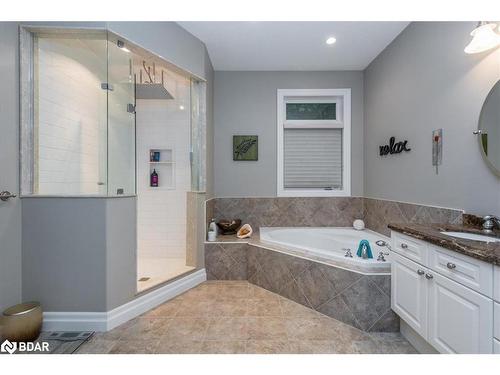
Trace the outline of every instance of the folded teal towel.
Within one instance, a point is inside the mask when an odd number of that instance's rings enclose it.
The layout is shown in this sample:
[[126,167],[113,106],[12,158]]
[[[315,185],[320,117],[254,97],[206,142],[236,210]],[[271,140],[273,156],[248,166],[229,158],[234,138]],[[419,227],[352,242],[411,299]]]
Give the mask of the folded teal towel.
[[357,254],[358,257],[362,257],[363,251],[363,249],[367,248],[366,249],[367,257],[369,258],[373,258],[373,256],[369,242],[370,241],[365,240],[361,240],[358,247]]

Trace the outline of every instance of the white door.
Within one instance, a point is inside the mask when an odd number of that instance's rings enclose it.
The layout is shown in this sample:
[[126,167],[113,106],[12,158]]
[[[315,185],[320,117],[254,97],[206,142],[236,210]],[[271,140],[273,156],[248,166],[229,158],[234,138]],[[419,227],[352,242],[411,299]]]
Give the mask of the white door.
[[493,339],[493,301],[445,277],[435,273],[431,273],[433,278],[429,280],[429,335],[428,340],[440,353],[492,353]]
[[397,314],[417,332],[426,339],[427,333],[427,291],[428,285],[425,275],[428,270],[416,263],[397,254],[392,253],[391,292],[391,306],[393,311]]

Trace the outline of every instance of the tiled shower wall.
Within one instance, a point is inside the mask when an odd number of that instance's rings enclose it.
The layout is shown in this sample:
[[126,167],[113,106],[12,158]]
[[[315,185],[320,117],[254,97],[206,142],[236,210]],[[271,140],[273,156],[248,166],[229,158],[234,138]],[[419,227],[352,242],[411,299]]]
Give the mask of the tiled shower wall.
[[256,230],[262,226],[329,226],[350,227],[355,219],[364,219],[367,228],[386,235],[390,234],[387,224],[391,222],[414,223],[441,223],[460,224],[462,220],[462,211],[458,210],[359,197],[321,197],[279,198],[215,198],[208,201],[206,206],[207,222],[213,217],[217,220],[224,219],[241,219],[243,223],[248,223]]
[[[151,257],[184,258],[186,254],[186,220],[187,192],[191,190],[190,162],[189,158],[190,146],[190,81],[180,75],[168,71],[166,75],[166,86],[175,99],[167,100],[137,100],[136,118],[137,140],[137,190],[138,249],[140,257]],[[162,179],[167,179],[165,168],[161,164],[157,169],[160,181],[160,187],[154,188],[149,187],[150,172],[149,155],[150,149],[172,149],[174,154],[174,185],[171,189],[161,187]]]

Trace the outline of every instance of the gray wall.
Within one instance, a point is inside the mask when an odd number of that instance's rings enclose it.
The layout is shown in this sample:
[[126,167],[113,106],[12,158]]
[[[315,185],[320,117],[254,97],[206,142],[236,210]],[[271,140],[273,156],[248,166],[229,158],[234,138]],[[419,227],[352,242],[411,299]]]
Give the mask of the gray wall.
[[[470,32],[476,25],[472,22],[417,22],[409,25],[370,65],[365,71],[365,196],[462,209],[478,214],[495,213],[500,215],[500,180],[492,174],[482,159],[477,140],[471,133],[477,126],[481,107],[489,91],[500,77],[500,49],[475,55],[466,55],[463,50],[470,40]],[[387,143],[390,136],[409,140],[412,152],[384,158],[378,157],[378,146]],[[443,163],[437,176],[431,164],[431,130],[443,127]]]
[[172,63],[202,78],[206,78],[205,73],[205,59],[209,57],[205,53],[205,45],[198,39],[174,22],[108,22],[107,25],[110,30],[143,47],[148,49]]
[[[0,22],[0,49],[1,53],[0,64],[0,169],[0,191],[7,190],[17,194],[19,190],[18,129],[18,86],[18,44],[17,23]],[[21,298],[21,201],[17,198],[4,202],[0,202],[0,311],[9,306],[20,302]]]
[[45,311],[106,311],[106,198],[24,198],[22,203],[23,247],[23,299],[40,301]]
[[[214,121],[215,125],[214,146],[215,196],[220,197],[276,197],[277,183],[277,146],[276,115],[277,89],[295,89],[352,88],[352,147],[351,151],[352,163],[352,195],[357,196],[363,195],[363,73],[347,71],[337,72],[259,72],[215,71],[214,107]],[[233,162],[232,157],[232,135],[259,135],[259,160],[255,162]]]
[[136,198],[126,198],[106,199],[106,286],[107,293],[106,300],[106,311],[111,310],[133,299],[136,293],[137,268],[136,257],[137,232]]
[[132,197],[122,198],[23,198],[23,299],[40,301],[45,311],[108,311],[133,299],[136,292],[136,198]]

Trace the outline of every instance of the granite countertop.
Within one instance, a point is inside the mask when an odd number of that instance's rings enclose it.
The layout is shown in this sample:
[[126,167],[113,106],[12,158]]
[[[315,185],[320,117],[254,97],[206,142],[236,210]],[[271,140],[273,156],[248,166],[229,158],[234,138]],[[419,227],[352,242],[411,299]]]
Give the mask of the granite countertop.
[[[496,265],[500,265],[500,242],[484,242],[458,238],[452,237],[439,233],[445,231],[451,231],[464,232],[485,235],[482,230],[471,226],[466,226],[443,224],[417,224],[391,223],[387,226],[393,230],[404,234],[459,253]],[[500,231],[495,231],[490,236],[500,238]]]

